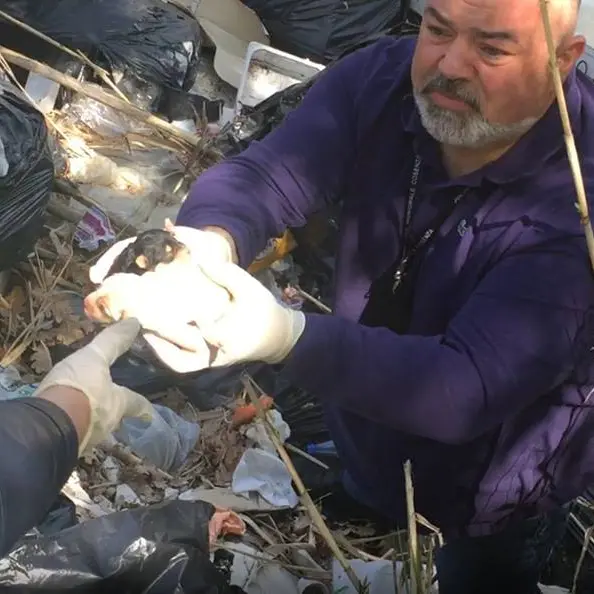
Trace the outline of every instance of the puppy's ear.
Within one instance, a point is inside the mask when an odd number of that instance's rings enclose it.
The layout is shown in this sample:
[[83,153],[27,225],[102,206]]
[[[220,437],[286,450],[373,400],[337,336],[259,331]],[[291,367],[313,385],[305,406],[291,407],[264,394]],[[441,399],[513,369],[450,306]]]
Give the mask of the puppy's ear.
[[149,264],[148,260],[146,256],[141,254],[135,259],[135,263],[137,267],[143,270],[147,270],[149,266]]

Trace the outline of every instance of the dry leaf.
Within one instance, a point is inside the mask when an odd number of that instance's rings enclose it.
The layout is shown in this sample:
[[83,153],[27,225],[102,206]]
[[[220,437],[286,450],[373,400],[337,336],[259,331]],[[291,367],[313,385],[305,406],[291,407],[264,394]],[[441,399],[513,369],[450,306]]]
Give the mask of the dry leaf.
[[30,365],[34,372],[40,375],[44,375],[48,373],[53,366],[49,350],[44,343],[39,342],[32,350]]
[[24,290],[22,286],[18,285],[14,287],[6,298],[6,300],[9,304],[12,315],[17,316],[23,315],[26,311],[27,298]]

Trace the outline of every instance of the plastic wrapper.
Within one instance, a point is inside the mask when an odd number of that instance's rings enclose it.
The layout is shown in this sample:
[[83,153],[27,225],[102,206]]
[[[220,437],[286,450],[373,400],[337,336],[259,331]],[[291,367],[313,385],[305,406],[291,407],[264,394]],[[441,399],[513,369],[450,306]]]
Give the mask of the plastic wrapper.
[[337,58],[345,51],[367,39],[382,33],[387,34],[400,24],[406,15],[410,4],[410,0],[351,0],[347,2],[340,0],[243,0],[243,3],[256,12],[269,33],[273,45],[282,50],[323,64]]
[[200,432],[200,427],[195,423],[187,421],[168,408],[160,405],[154,405],[154,416],[152,421],[148,423],[140,419],[130,418],[124,419],[118,431],[114,434],[118,441],[125,443],[140,457],[149,461],[159,468],[166,471],[174,470],[183,464],[196,443]]
[[42,217],[49,199],[54,177],[54,169],[47,141],[47,128],[43,117],[21,94],[16,88],[0,80],[0,271],[9,268],[23,257],[31,249],[41,230]]
[[[93,62],[111,72],[121,90],[138,106],[158,112],[159,102],[166,100],[164,90],[169,89],[173,92],[188,91],[196,79],[201,42],[200,26],[191,15],[178,7],[158,0],[42,0],[6,0],[2,5],[2,10],[74,50],[82,50]],[[72,59],[65,60],[61,52],[38,38],[7,22],[1,22],[0,29],[3,45],[22,52],[31,57],[47,63],[63,71],[73,69]]]
[[3,592],[49,594],[67,592],[91,594],[113,591],[134,594],[230,594],[239,590],[230,587],[209,560],[209,522],[214,512],[213,506],[204,502],[173,501],[158,505],[119,512],[88,521],[52,535],[25,538],[7,557],[0,561],[0,587]]

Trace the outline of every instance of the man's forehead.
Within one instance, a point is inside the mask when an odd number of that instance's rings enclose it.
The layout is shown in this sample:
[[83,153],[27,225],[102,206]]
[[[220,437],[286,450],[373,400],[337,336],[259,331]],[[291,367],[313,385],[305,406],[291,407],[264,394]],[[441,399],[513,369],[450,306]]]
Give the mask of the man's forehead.
[[438,20],[451,23],[455,28],[474,29],[476,33],[495,39],[518,41],[526,34],[532,32],[541,21],[539,4],[538,0],[427,0],[426,5],[427,14],[432,16]]

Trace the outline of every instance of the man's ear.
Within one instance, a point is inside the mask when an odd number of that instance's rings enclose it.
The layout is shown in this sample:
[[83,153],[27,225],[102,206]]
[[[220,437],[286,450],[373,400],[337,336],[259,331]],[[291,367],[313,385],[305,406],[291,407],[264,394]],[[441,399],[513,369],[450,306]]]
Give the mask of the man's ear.
[[557,56],[557,62],[562,78],[565,78],[574,67],[586,48],[586,40],[584,36],[580,35],[574,35],[562,44],[559,48]]

